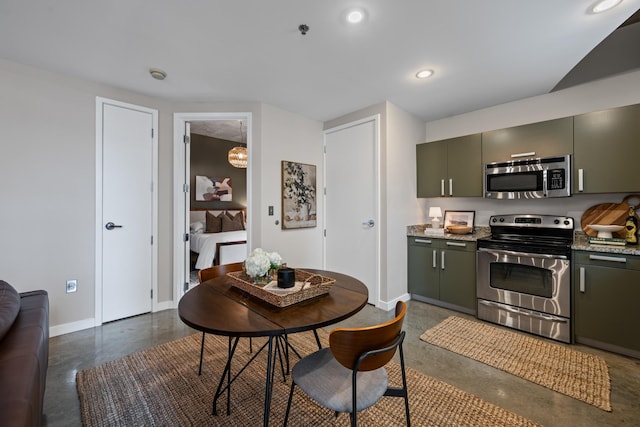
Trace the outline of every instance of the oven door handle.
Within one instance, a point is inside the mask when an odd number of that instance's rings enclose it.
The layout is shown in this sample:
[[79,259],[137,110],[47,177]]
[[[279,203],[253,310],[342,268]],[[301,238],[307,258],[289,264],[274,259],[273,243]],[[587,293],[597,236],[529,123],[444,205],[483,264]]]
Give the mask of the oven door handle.
[[543,320],[556,322],[561,323],[567,323],[568,319],[548,314],[536,312],[528,310],[506,305],[484,300],[478,300],[479,304],[481,304],[490,307],[498,308],[515,314],[519,314]]
[[552,255],[533,253],[527,253],[514,251],[502,250],[495,250],[488,248],[479,248],[478,251],[481,252],[486,252],[493,255],[505,255],[524,256],[536,258],[555,259],[562,259],[564,260],[569,259],[564,255]]

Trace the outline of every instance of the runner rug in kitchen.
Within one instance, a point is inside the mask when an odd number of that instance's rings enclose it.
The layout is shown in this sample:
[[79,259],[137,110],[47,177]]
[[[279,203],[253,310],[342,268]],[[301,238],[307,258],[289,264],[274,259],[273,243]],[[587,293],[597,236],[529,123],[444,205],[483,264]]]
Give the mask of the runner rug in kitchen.
[[610,394],[610,379],[607,365],[603,359],[597,356],[574,350],[569,345],[550,342],[502,327],[465,319],[452,315],[439,324],[423,333],[419,338],[423,341],[478,361],[529,381],[595,406],[606,411],[611,411]]

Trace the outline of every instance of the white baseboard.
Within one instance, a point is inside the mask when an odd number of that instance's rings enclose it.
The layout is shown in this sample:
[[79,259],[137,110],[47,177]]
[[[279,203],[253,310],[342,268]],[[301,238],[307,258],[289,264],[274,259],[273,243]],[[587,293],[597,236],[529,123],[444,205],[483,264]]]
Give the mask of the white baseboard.
[[[53,337],[91,328],[98,326],[95,318],[91,318],[73,322],[59,325],[51,326],[49,330],[50,337]],[[173,309],[177,307],[173,300],[169,300],[164,302],[158,303],[154,312],[163,311],[169,309]]]
[[395,307],[398,301],[402,301],[406,302],[410,300],[412,296],[408,293],[406,293],[390,301],[380,301],[378,308],[388,311],[395,309]]
[[51,326],[49,330],[50,337],[52,337],[91,328],[95,327],[95,318],[90,318],[74,322],[64,324],[60,325]]
[[173,300],[169,300],[169,301],[160,302],[156,304],[156,309],[154,310],[155,312],[162,311],[169,309],[173,309],[178,307],[177,306]]

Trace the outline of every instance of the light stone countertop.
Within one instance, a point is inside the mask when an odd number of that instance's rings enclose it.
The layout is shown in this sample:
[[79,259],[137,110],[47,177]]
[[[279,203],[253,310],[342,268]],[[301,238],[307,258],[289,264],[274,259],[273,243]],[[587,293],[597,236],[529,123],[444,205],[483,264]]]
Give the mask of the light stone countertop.
[[[615,246],[593,245],[588,243],[587,236],[583,231],[574,231],[574,240],[571,249],[575,250],[627,255],[635,255],[640,256],[640,245],[636,246],[626,245],[628,246]],[[448,233],[440,234],[425,234],[425,228],[429,228],[424,224],[407,226],[407,237],[427,237],[451,240],[474,241],[481,238],[489,237],[491,234],[490,227],[486,226],[479,226],[475,227],[474,232],[470,234],[452,234]]]
[[429,234],[425,233],[425,228],[429,228],[424,224],[420,224],[416,225],[407,226],[407,237],[426,237],[451,240],[471,241],[475,242],[477,239],[490,236],[490,227],[477,226],[471,234],[453,234],[449,233],[439,234]]
[[640,255],[640,246],[636,245],[618,246],[593,245],[588,243],[588,236],[582,231],[575,231],[574,236],[574,240],[571,249],[574,250],[588,251],[605,253],[629,255]]

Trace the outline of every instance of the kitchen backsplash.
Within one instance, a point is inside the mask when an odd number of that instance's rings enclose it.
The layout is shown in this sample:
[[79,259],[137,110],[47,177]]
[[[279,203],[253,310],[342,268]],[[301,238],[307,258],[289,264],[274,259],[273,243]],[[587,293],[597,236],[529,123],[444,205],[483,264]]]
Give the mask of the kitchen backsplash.
[[490,216],[501,214],[532,214],[565,215],[573,218],[576,229],[580,229],[580,220],[585,210],[594,205],[602,203],[619,203],[629,194],[623,193],[617,194],[590,194],[586,195],[580,194],[564,198],[541,199],[531,200],[500,200],[479,198],[461,198],[453,197],[431,198],[423,198],[417,199],[422,210],[423,219],[425,223],[431,223],[428,214],[429,207],[437,206],[442,209],[443,215],[446,210],[465,211],[475,210],[475,226],[488,226]]

